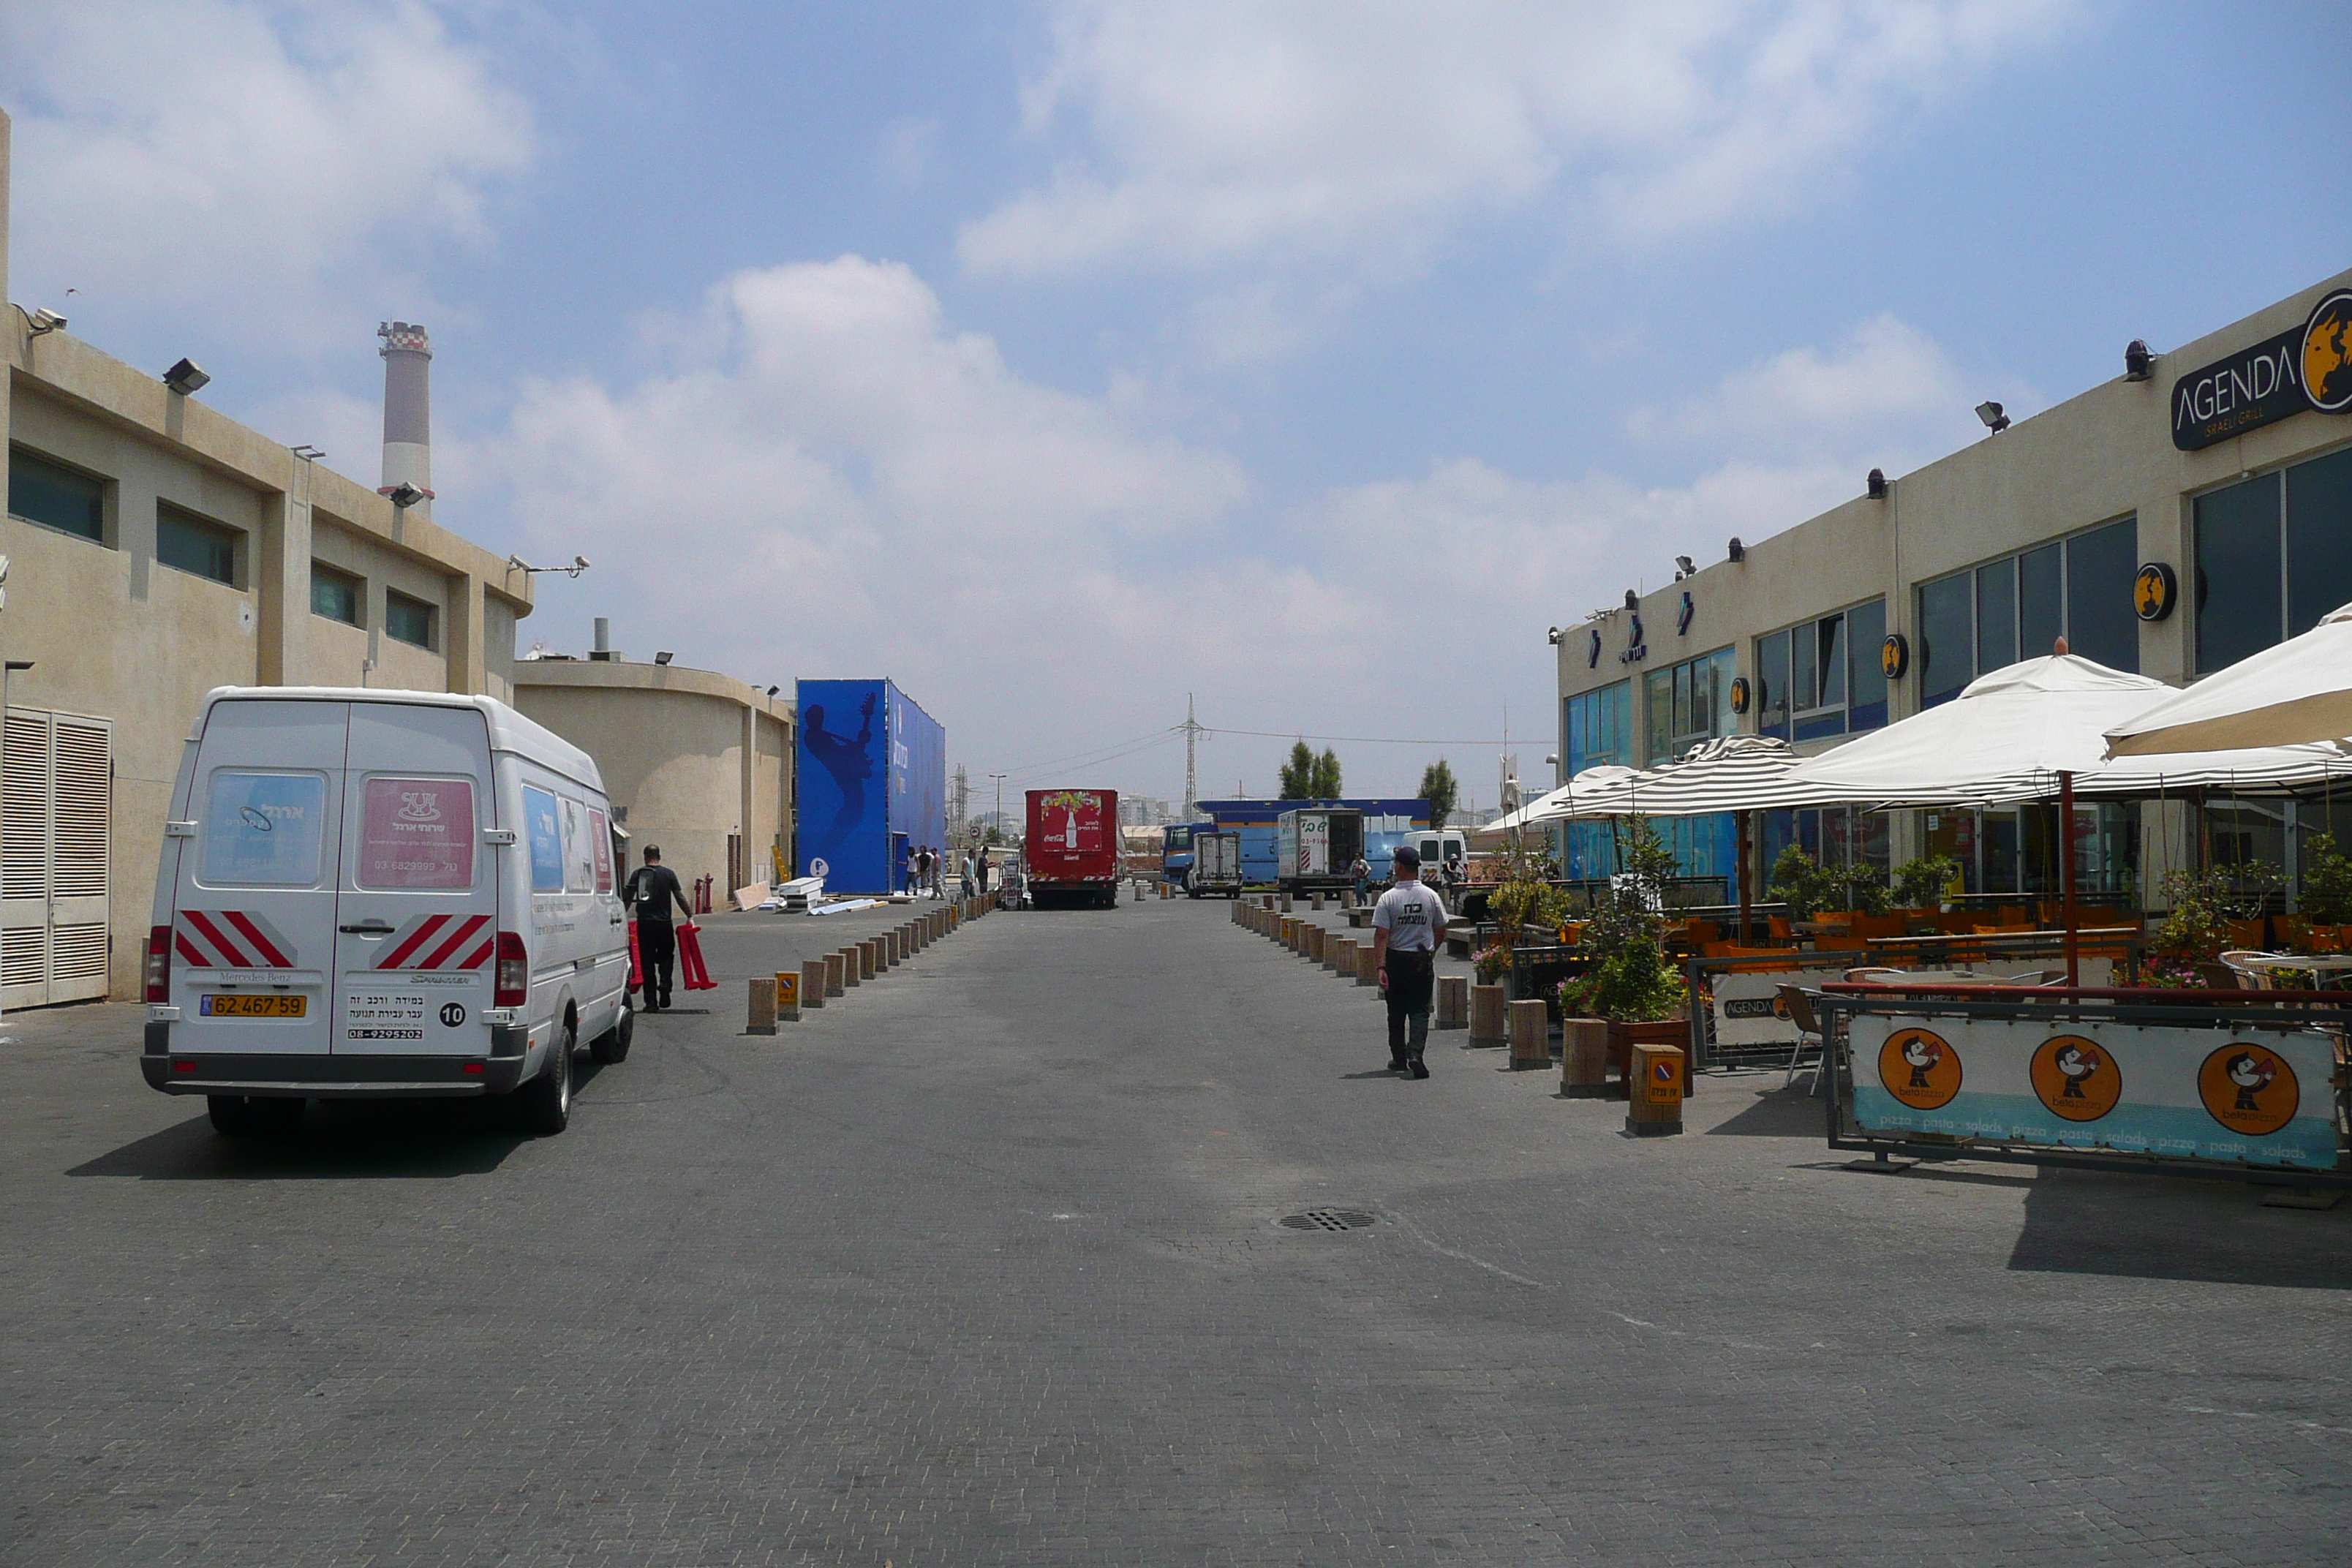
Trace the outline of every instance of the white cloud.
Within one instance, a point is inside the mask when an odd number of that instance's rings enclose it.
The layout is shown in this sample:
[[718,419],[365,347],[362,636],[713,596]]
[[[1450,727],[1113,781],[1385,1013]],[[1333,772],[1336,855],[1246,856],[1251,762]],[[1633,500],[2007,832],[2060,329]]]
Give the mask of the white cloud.
[[1057,0],[1047,61],[1024,90],[1029,129],[1066,153],[1049,181],[965,227],[963,261],[982,273],[1055,273],[1110,262],[1183,270],[1308,265],[1377,279],[1410,273],[1455,225],[1550,199],[1620,237],[1656,239],[1798,201],[1898,116],[2050,29],[2074,0],[1694,0],[1657,5],[1465,0],[1441,7],[1384,0],[1339,6],[1235,0],[1173,6],[1139,0]]
[[[1758,540],[1854,493],[1859,451],[1883,430],[1869,391],[1836,392],[1855,363],[1945,359],[1934,342],[1895,322],[1868,321],[1832,353],[1782,355],[1735,373],[1678,418],[1717,458],[1691,483],[1650,488],[1609,472],[1538,481],[1464,455],[1433,460],[1419,475],[1339,488],[1287,508],[1255,500],[1241,466],[1216,449],[1164,437],[1151,401],[1118,387],[1092,396],[1041,385],[1013,373],[988,337],[956,331],[924,282],[904,266],[850,257],[740,273],[719,285],[669,369],[623,386],[584,379],[531,384],[496,444],[441,447],[446,494],[510,487],[526,554],[562,559],[584,551],[598,567],[577,584],[547,579],[525,638],[576,647],[593,614],[614,614],[622,645],[754,679],[889,673],[950,726],[951,756],[985,773],[1174,724],[1192,692],[1207,723],[1259,729],[1354,727],[1365,733],[1491,737],[1508,702],[1515,733],[1544,735],[1554,701],[1541,632],[1666,574],[1675,552],[1713,556],[1729,533]],[[1819,450],[1792,457],[1739,454],[1731,413],[1748,397],[1828,385],[1811,395]],[[1089,779],[1171,797],[1181,789],[1181,745],[1172,742],[1086,771]],[[1429,759],[1419,748],[1342,747],[1356,788],[1403,791]],[[1263,788],[1285,743],[1224,735],[1203,762],[1223,790],[1239,774]],[[1401,658],[1381,624],[1401,612],[1423,629],[1416,656]],[[1934,386],[1906,405],[1938,416]]]
[[[1830,353],[1808,344],[1726,374],[1713,389],[1670,409],[1638,409],[1628,425],[1637,438],[1696,443],[1717,452],[1796,454],[1809,458],[1883,451],[1876,462],[1889,470],[1968,442],[1984,433],[1970,411],[1989,389],[1971,389],[1939,342],[1891,315],[1884,314],[1859,322]],[[2000,390],[2014,416],[2023,417],[2032,396],[2021,388]]]
[[19,277],[57,296],[69,284],[95,307],[131,313],[237,315],[268,322],[279,343],[312,347],[393,293],[415,300],[409,272],[442,244],[483,242],[493,195],[533,160],[531,118],[522,100],[496,83],[481,52],[454,37],[442,10],[421,0],[80,0],[69,5],[8,0],[0,5],[0,83],[15,117],[15,249]]

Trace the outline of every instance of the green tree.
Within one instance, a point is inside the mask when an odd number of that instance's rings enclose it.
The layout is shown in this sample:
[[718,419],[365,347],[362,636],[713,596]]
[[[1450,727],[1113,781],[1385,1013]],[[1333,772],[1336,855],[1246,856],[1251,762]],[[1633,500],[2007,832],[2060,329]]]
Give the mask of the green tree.
[[1287,762],[1281,766],[1278,776],[1278,797],[1286,800],[1312,798],[1317,759],[1303,739],[1295,743]]
[[1458,803],[1458,784],[1446,759],[1441,759],[1425,767],[1419,788],[1420,796],[1430,805],[1433,827],[1442,829],[1446,826]]
[[1310,779],[1309,795],[1312,798],[1336,800],[1341,796],[1341,767],[1334,751],[1328,746],[1320,756],[1314,760]]

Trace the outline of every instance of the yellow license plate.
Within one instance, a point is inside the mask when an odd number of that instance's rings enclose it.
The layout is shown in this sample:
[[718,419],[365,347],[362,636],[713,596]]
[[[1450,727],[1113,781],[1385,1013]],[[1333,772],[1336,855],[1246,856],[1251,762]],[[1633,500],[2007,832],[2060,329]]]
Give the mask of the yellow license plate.
[[307,997],[299,994],[203,994],[200,1000],[200,1016],[220,1017],[258,1017],[274,1018],[302,1017],[307,1016]]

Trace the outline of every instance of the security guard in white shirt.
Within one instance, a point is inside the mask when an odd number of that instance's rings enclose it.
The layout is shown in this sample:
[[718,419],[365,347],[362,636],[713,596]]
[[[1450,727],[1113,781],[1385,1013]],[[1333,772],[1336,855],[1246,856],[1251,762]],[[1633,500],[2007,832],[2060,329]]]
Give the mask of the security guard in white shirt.
[[1411,845],[1400,845],[1393,854],[1393,885],[1377,902],[1373,915],[1375,964],[1387,1004],[1391,1071],[1405,1072],[1416,1080],[1429,1078],[1424,1055],[1433,986],[1433,951],[1449,921],[1438,890],[1419,881],[1420,857]]

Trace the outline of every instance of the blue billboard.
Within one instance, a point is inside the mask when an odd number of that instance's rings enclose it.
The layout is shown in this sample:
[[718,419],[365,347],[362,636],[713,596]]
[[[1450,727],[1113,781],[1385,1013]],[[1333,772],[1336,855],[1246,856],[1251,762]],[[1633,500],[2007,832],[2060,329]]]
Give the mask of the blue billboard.
[[888,679],[806,679],[797,682],[798,735],[795,799],[795,843],[799,874],[824,876],[828,892],[878,893],[904,887],[907,857],[913,849],[945,846],[944,730]]

